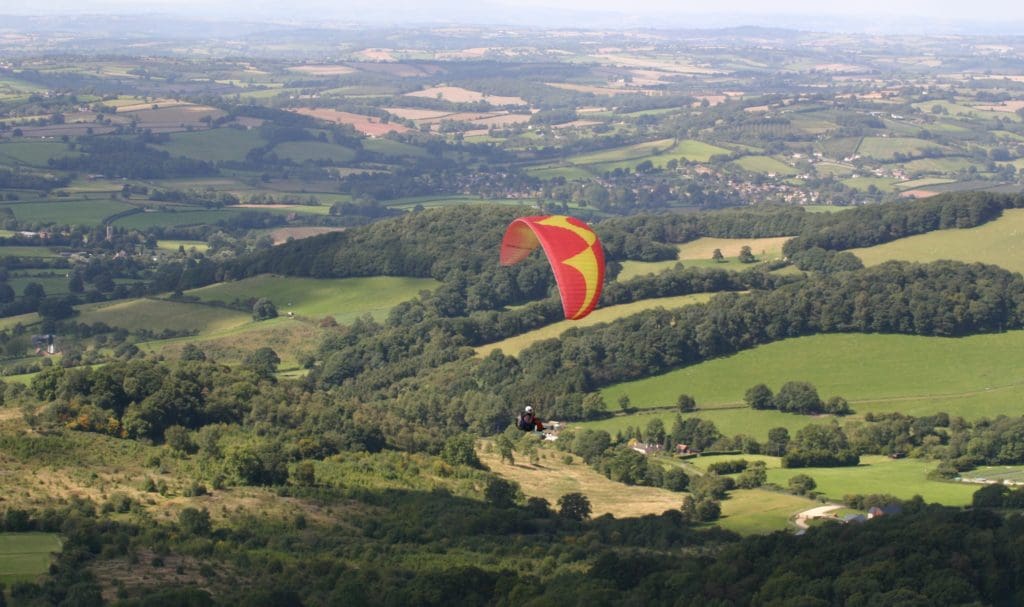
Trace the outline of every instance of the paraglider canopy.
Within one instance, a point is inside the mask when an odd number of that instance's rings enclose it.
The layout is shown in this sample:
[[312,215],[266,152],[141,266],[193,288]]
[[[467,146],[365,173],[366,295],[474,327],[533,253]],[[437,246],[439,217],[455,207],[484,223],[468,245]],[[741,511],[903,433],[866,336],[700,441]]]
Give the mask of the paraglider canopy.
[[602,246],[596,234],[585,222],[572,217],[561,215],[547,215],[516,218],[508,227],[501,244],[500,261],[501,265],[512,265],[524,259],[538,246],[542,247],[551,266],[558,285],[566,319],[577,320],[583,318],[593,310],[599,299],[604,278],[605,263]]

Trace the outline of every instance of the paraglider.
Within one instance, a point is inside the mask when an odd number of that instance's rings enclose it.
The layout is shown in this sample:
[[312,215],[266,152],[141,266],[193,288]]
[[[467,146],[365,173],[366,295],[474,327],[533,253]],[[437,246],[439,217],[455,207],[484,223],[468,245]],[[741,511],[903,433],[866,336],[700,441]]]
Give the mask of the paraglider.
[[566,319],[577,320],[588,315],[598,303],[604,279],[605,262],[602,246],[596,234],[585,222],[562,214],[524,217],[513,220],[508,227],[502,241],[500,253],[500,265],[512,265],[524,259],[538,246],[542,247],[552,268],[560,293]]

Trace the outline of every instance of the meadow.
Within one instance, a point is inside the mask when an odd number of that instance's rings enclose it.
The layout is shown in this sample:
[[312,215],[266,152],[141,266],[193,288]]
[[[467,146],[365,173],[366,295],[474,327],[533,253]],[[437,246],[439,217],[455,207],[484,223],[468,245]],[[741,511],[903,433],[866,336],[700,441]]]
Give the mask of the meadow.
[[52,553],[60,552],[63,543],[55,533],[26,532],[24,533],[0,533],[0,583],[8,585],[17,582],[31,581],[40,575],[47,573],[52,560]]
[[434,289],[439,283],[433,280],[404,277],[369,277],[338,279],[321,279],[267,275],[261,275],[251,278],[208,286],[186,292],[187,295],[197,297],[204,301],[218,301],[226,303],[264,297],[268,298],[277,306],[280,316],[292,311],[297,315],[318,319],[330,315],[343,324],[350,322],[361,316],[369,314],[378,320],[383,320],[394,305],[416,297],[420,291]]
[[577,321],[565,320],[519,335],[477,348],[477,355],[483,357],[498,349],[509,355],[518,355],[522,350],[538,341],[556,338],[566,331],[575,328],[579,328],[612,321],[650,309],[660,308],[670,309],[708,301],[713,295],[708,293],[702,293],[674,297],[656,298],[596,309],[586,317]]
[[[768,261],[781,257],[782,246],[791,237],[782,237],[739,239],[715,238],[706,237],[678,245],[678,259],[658,262],[624,261],[617,280],[622,281],[652,273],[657,273],[673,267],[679,262],[688,267],[718,267],[731,270],[741,270],[751,266],[739,262],[737,258],[743,246],[750,246],[752,252],[758,261]],[[711,259],[715,249],[721,249],[725,262],[716,262]]]
[[209,249],[209,245],[206,242],[193,240],[159,240],[157,243],[157,248],[161,250],[177,252],[181,246],[187,251],[193,248],[200,252],[205,252]]
[[246,130],[234,128],[218,128],[208,130],[170,134],[170,143],[154,146],[168,152],[173,156],[182,156],[210,162],[223,161],[242,161],[251,149],[262,146],[265,142],[256,130]]
[[316,141],[290,141],[276,145],[272,151],[280,157],[299,163],[324,160],[340,164],[344,164],[353,161],[356,157],[356,152],[351,149],[338,145]]
[[867,266],[876,265],[892,259],[919,262],[927,262],[944,259],[994,264],[1016,272],[1024,272],[1024,237],[1024,209],[1009,209],[998,219],[974,228],[942,230],[914,236],[867,248],[851,249]]
[[149,330],[157,333],[165,329],[177,331],[196,331],[201,334],[224,330],[239,326],[251,321],[251,313],[199,304],[150,299],[135,299],[126,301],[106,302],[79,306],[78,322],[89,323],[101,322],[113,327],[123,328],[129,330]]
[[28,141],[0,142],[0,162],[19,164],[23,164],[36,167],[47,167],[49,159],[73,156],[81,156],[80,152],[69,150],[67,144],[58,142]]
[[[1024,362],[1024,330],[1004,333],[952,338],[872,334],[827,334],[784,340],[650,378],[618,384],[600,391],[607,403],[616,403],[621,396],[628,395],[632,406],[640,409],[673,405],[681,392],[692,395],[701,409],[741,406],[746,389],[761,382],[775,390],[789,380],[811,381],[824,399],[837,394],[847,399],[857,414],[899,411],[915,416],[944,411],[971,419],[1002,414],[1017,415],[1024,395],[1024,380],[1019,379],[1019,371]],[[803,418],[774,412],[739,409],[749,422],[736,427],[736,434],[765,430],[766,415]],[[616,419],[600,422],[623,426],[627,423]]]
[[938,464],[933,461],[907,458],[894,460],[884,456],[862,456],[860,465],[855,467],[787,469],[768,467],[768,482],[786,487],[790,478],[798,474],[810,475],[817,484],[817,491],[834,500],[841,500],[845,495],[881,493],[889,494],[901,499],[908,499],[920,494],[927,503],[937,503],[950,506],[961,506],[970,504],[973,493],[978,489],[978,485],[928,480],[927,476]]
[[645,160],[650,160],[654,166],[664,168],[668,161],[674,159],[678,161],[686,160],[700,162],[708,162],[713,155],[728,154],[729,150],[695,140],[684,140],[676,142],[672,139],[663,139],[568,157],[566,162],[600,172],[609,171],[619,168],[633,168],[639,163]]
[[794,175],[798,173],[797,169],[770,156],[765,156],[755,155],[742,157],[734,162],[747,171],[766,174],[771,173],[779,175]]
[[10,209],[19,221],[34,223],[52,223],[60,225],[82,225],[86,226],[99,225],[107,217],[133,208],[131,205],[104,197],[102,198],[84,198],[74,199],[62,198],[38,201],[11,203],[0,205],[0,207]]
[[944,148],[936,143],[912,137],[865,137],[857,149],[857,154],[883,160],[893,159],[895,154],[918,155],[926,148]]

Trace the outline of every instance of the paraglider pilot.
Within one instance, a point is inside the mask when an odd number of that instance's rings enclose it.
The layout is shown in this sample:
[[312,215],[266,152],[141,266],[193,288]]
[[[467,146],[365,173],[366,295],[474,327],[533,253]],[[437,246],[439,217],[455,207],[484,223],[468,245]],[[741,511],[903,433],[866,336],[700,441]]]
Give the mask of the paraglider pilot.
[[523,431],[542,431],[544,428],[540,419],[535,416],[532,406],[526,406],[524,412],[519,417],[517,423],[518,428]]

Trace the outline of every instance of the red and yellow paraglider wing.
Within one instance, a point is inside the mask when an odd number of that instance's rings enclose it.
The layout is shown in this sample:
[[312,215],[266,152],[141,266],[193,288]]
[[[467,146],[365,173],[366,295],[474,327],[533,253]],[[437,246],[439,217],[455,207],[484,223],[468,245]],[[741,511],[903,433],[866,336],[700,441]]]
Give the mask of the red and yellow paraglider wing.
[[588,315],[597,304],[603,283],[605,263],[602,246],[597,236],[587,224],[573,217],[557,215],[518,218],[510,224],[502,241],[500,260],[501,265],[511,265],[524,259],[539,245],[543,248],[554,273],[559,289],[566,318],[576,320]]

